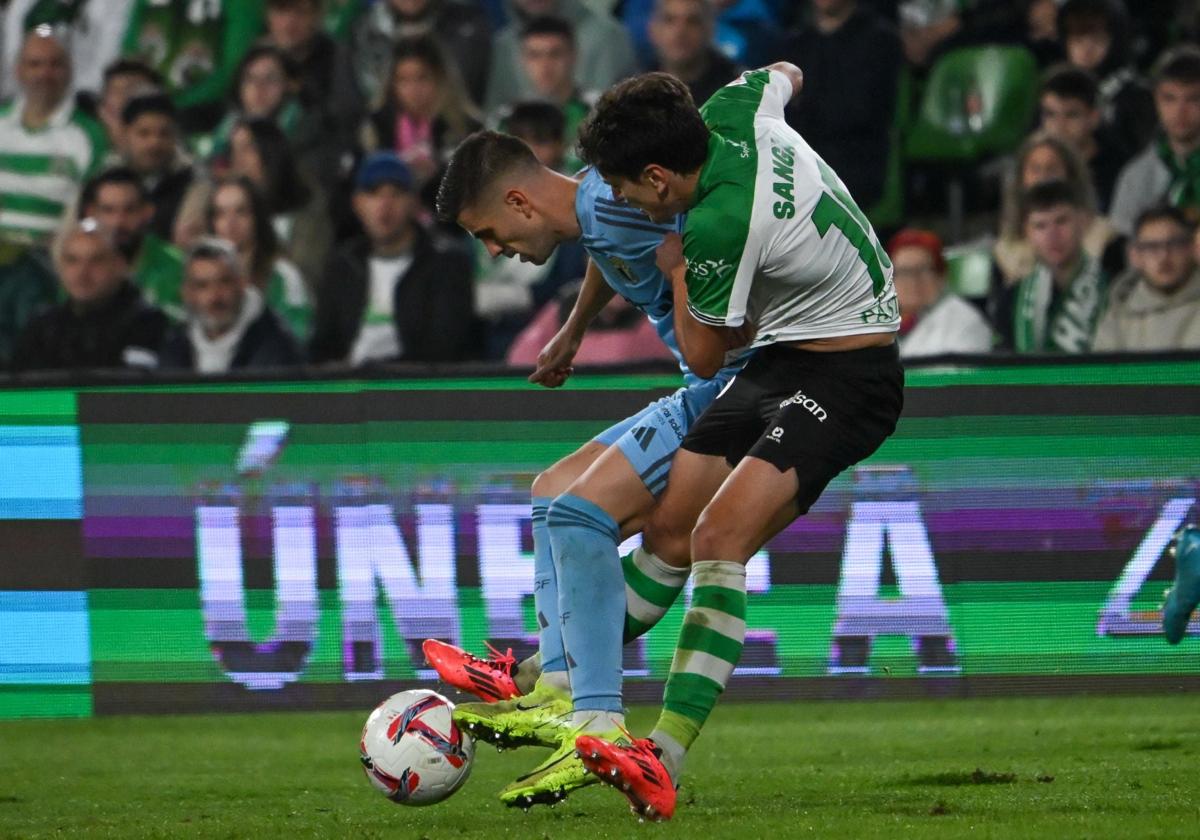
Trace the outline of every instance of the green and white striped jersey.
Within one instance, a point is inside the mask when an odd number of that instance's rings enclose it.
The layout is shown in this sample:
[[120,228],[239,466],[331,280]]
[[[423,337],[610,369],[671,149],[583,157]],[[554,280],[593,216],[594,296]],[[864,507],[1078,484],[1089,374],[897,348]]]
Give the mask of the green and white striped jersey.
[[708,156],[698,178],[697,201],[688,214],[683,236],[689,309],[698,320],[712,325],[738,327],[748,320],[756,326],[755,348],[777,342],[896,331],[901,318],[892,280],[892,265],[868,221],[835,173],[784,120],[784,107],[793,93],[788,77],[776,71],[750,71],[712,96],[700,110],[711,133]]
[[35,130],[27,129],[21,121],[25,101],[19,99],[0,108],[0,239],[6,242],[28,245],[46,245],[75,199],[81,182],[92,173],[102,159],[106,148],[106,137],[98,123],[75,109],[73,97],[68,95],[44,128]]

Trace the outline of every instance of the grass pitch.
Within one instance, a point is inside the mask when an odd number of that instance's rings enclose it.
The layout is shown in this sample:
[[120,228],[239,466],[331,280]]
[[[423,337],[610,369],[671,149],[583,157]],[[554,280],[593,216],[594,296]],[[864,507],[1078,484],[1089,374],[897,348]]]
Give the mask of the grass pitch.
[[[466,787],[445,803],[422,809],[396,806],[372,791],[357,765],[357,737],[365,713],[104,718],[74,721],[23,721],[0,724],[0,836],[217,837],[480,838],[685,838],[757,840],[803,837],[1200,838],[1200,698],[1184,696],[908,702],[720,705],[689,761],[675,821],[639,826],[618,794],[603,786],[580,791],[555,809],[537,808],[527,814],[506,809],[493,796],[501,786],[542,759],[541,749],[501,754],[482,748]],[[634,731],[646,731],[654,711],[639,708],[630,717]]]

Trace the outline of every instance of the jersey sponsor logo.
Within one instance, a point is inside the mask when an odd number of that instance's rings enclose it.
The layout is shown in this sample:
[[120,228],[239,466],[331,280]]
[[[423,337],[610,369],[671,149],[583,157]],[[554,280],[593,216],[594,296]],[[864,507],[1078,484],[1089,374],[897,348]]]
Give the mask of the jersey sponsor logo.
[[729,138],[722,138],[726,143],[738,150],[739,157],[743,159],[749,159],[751,156],[751,151],[748,142],[744,141],[736,141]]
[[793,147],[780,147],[773,144],[771,148],[773,167],[773,173],[777,179],[773,185],[773,192],[783,200],[775,202],[772,206],[773,213],[777,219],[792,219],[795,215],[794,180],[795,150]]
[[796,405],[807,411],[823,423],[827,419],[828,415],[824,408],[814,399],[808,396],[801,390],[779,404],[781,409],[789,405]]
[[889,298],[877,302],[871,307],[859,314],[864,324],[889,324],[898,321],[900,317],[900,312],[898,298],[894,295]]
[[685,259],[687,272],[699,278],[707,278],[711,276],[723,280],[728,273],[735,267],[724,259],[715,260],[709,259]]

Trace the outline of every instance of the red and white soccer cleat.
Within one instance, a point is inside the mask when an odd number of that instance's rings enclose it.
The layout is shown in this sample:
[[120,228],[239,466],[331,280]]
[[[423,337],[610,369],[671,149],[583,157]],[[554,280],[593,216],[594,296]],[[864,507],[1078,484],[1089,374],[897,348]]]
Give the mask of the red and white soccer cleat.
[[479,658],[462,649],[435,639],[426,639],[422,647],[427,661],[445,683],[462,691],[472,694],[489,703],[510,699],[521,694],[514,681],[517,665],[510,648],[504,655],[488,644],[491,658]]
[[577,754],[587,769],[601,780],[622,792],[630,802],[631,810],[641,818],[658,821],[669,820],[673,815],[676,803],[676,789],[657,752],[657,747],[652,740],[630,738],[631,743],[622,738],[618,741],[592,735],[580,735],[575,742]]

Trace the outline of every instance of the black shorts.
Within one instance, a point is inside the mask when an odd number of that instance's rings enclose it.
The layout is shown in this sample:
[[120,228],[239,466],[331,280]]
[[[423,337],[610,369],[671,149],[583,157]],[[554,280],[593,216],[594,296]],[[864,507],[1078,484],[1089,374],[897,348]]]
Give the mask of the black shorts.
[[766,460],[782,472],[795,468],[799,482],[797,498],[801,514],[807,511],[836,475],[873,454],[894,431],[903,405],[904,372],[899,360],[897,343],[888,346],[833,353],[807,351],[775,344],[759,350],[689,430],[681,446],[698,454],[724,456],[732,467],[747,455]]

